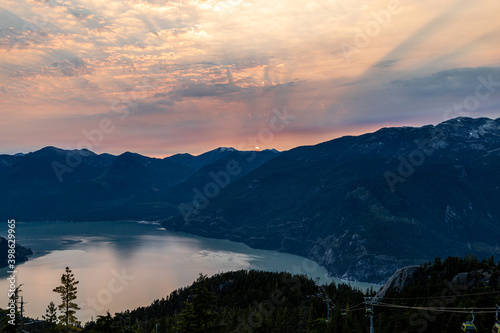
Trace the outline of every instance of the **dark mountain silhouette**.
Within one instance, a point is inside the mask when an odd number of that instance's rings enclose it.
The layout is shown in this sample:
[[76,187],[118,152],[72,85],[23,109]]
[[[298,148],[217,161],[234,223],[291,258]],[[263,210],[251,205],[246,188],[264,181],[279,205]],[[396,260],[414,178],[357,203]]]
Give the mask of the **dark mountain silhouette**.
[[[238,177],[230,177],[232,182],[278,154],[267,151],[259,152],[238,152],[231,148],[219,148],[198,156],[192,156],[194,163],[183,164],[175,158],[152,158],[129,152],[116,156],[108,154],[96,154],[87,150],[64,150],[53,147],[48,147],[22,156],[0,155],[0,180],[3,190],[0,194],[0,208],[7,218],[18,217],[24,220],[69,220],[138,219],[165,216],[165,212],[160,206],[155,212],[156,202],[164,203],[162,198],[178,191],[170,191],[173,187],[194,177],[198,179],[207,179],[210,168],[205,164],[212,163],[217,173],[218,160],[222,160],[230,154],[251,155],[255,153],[255,157],[251,162],[241,161],[241,171]],[[187,182],[185,192],[190,191],[191,182]],[[201,169],[192,168],[189,164]],[[225,159],[221,164],[228,163]]]
[[[9,266],[9,253],[8,251],[14,243],[10,242],[4,237],[0,237],[0,268]],[[31,249],[23,247],[19,243],[15,243],[15,251],[14,255],[15,255],[14,259],[10,259],[15,263],[14,266],[28,260],[28,257],[32,255],[33,253]],[[8,269],[11,270],[13,269]]]
[[398,267],[423,262],[437,256],[476,254],[482,257],[497,253],[500,231],[500,120],[459,118],[435,126],[390,128],[356,137],[345,137],[313,146],[299,147],[283,153],[230,185],[195,215],[191,215],[188,223],[180,216],[163,221],[166,227],[212,237],[219,237],[247,243],[251,246],[294,253],[317,260],[333,274],[362,280],[381,281],[389,277]]
[[197,170],[209,164],[213,163],[226,156],[236,151],[234,148],[226,147],[221,147],[210,151],[196,156],[186,153],[176,154],[172,156],[164,158],[166,159],[180,163],[188,166],[196,170]]
[[22,156],[0,155],[0,209],[10,218],[29,220],[88,220],[125,219],[160,220],[167,229],[244,242],[250,246],[288,252],[312,258],[327,268],[331,274],[360,280],[380,282],[386,279],[398,268],[427,261],[437,256],[477,254],[480,258],[499,253],[500,227],[500,119],[473,118],[455,118],[435,126],[388,128],[360,136],[348,136],[311,146],[299,147],[279,154],[274,151],[242,152],[229,148],[220,148],[199,156],[177,155],[163,159],[154,159],[131,153],[114,156],[106,154],[97,155],[87,150],[67,151],[51,147]]

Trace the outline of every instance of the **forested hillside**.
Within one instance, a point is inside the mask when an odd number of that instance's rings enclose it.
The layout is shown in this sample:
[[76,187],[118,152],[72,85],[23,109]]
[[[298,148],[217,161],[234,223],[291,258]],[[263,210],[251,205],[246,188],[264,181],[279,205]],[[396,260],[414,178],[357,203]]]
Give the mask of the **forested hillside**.
[[[154,302],[151,306],[136,309],[132,311],[109,316],[101,317],[94,323],[87,324],[84,331],[93,332],[150,332],[158,324],[158,332],[287,332],[308,331],[314,328],[320,331],[326,331],[330,325],[325,322],[327,311],[326,305],[323,301],[325,294],[345,304],[362,302],[364,294],[345,285],[336,286],[332,284],[325,287],[323,292],[317,287],[314,281],[303,276],[293,276],[287,273],[275,273],[255,271],[235,271],[216,275],[210,278],[200,276],[192,286],[175,291],[166,298]],[[340,312],[336,310],[331,312],[332,317],[340,322]],[[353,326],[361,330],[361,323],[353,322]]]
[[[83,332],[98,333],[132,332],[137,333],[164,332],[264,332],[333,332],[346,333],[351,332],[368,333],[370,323],[364,297],[371,297],[375,302],[373,306],[375,333],[405,333],[428,332],[457,333],[462,323],[472,319],[470,311],[474,310],[475,318],[474,322],[479,332],[490,332],[495,322],[495,307],[500,301],[500,265],[492,259],[479,261],[474,257],[461,258],[451,257],[444,260],[437,258],[432,262],[418,267],[410,267],[398,271],[378,293],[372,290],[361,291],[344,284],[320,286],[306,276],[256,271],[240,271],[223,273],[208,277],[201,275],[191,286],[178,289],[165,298],[154,301],[151,305],[120,313],[99,316],[95,322],[87,322],[82,329]],[[42,322],[25,326],[27,333],[45,332]],[[332,307],[330,321],[326,321],[328,299]]]
[[[19,244],[15,244],[15,261],[16,263],[20,263],[25,261],[28,260],[28,257],[33,254],[32,250],[24,247]],[[0,237],[0,267],[4,267],[7,266],[8,262],[8,256],[9,244],[7,239],[3,237]]]
[[[154,332],[157,327],[159,333],[174,332],[335,332],[345,333],[350,332],[368,333],[370,324],[364,297],[373,297],[374,328],[377,333],[426,332],[457,333],[462,323],[472,319],[470,311],[474,310],[475,318],[474,322],[479,332],[490,332],[495,322],[495,307],[500,301],[500,265],[492,259],[479,261],[474,257],[461,258],[451,257],[444,260],[437,258],[431,263],[398,271],[383,289],[376,294],[373,290],[361,291],[344,284],[321,286],[304,276],[258,271],[240,271],[217,274],[209,278],[202,275],[190,286],[176,290],[165,298],[155,301],[149,306],[111,315],[99,316],[95,322],[85,323],[83,332],[105,333],[122,332]],[[331,300],[330,320],[327,322],[327,299]],[[30,332],[38,332],[33,326]]]
[[375,307],[377,332],[440,332],[444,333],[459,332],[461,324],[472,319],[469,311],[474,310],[475,316],[474,322],[479,332],[490,332],[495,322],[495,306],[500,303],[500,264],[495,263],[493,258],[479,262],[475,257],[460,258],[450,257],[443,261],[439,258],[435,259],[433,263],[426,264],[415,269],[399,286],[390,288],[379,300],[379,304]]

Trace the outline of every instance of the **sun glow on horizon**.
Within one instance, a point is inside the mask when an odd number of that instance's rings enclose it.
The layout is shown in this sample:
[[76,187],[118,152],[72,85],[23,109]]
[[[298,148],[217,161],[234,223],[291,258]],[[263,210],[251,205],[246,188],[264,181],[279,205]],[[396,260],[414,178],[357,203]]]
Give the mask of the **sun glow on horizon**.
[[[478,4],[455,0],[445,0],[432,4],[432,11],[427,2],[354,1],[347,5],[341,1],[318,0],[305,3],[297,0],[268,2],[263,0],[158,1],[152,0],[109,2],[89,0],[73,3],[5,0],[0,7],[0,29],[1,81],[0,151],[11,152],[51,145],[76,148],[86,132],[98,129],[101,119],[111,118],[115,127],[95,149],[99,151],[131,150],[158,155],[163,151],[201,151],[222,142],[248,142],[246,149],[265,145],[285,149],[311,143],[390,124],[415,125],[442,122],[447,109],[473,93],[479,77],[492,75],[494,83],[500,81],[500,22],[494,14],[500,12],[499,1],[487,0]],[[499,116],[500,94],[493,94],[469,116]],[[283,127],[270,123],[275,115],[274,110],[285,109],[294,117]],[[279,128],[268,142],[257,137],[266,129]],[[257,138],[255,143],[249,143],[249,138]]]

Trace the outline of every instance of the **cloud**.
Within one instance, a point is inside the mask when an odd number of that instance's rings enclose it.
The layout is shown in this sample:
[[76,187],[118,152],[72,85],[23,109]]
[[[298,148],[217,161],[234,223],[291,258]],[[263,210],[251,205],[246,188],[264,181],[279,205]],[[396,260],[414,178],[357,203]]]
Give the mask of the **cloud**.
[[94,70],[90,67],[88,65],[86,61],[78,57],[73,57],[75,58],[65,59],[61,61],[56,61],[51,64],[51,67],[61,71],[62,75],[71,77],[85,75],[93,74]]
[[162,105],[170,106],[174,106],[176,102],[171,99],[161,99],[156,102],[156,103]]
[[167,97],[169,95],[166,93],[158,93],[154,94],[153,98]]
[[380,61],[373,65],[373,67],[378,68],[388,68],[392,67],[396,65],[398,61],[398,59],[392,59],[390,60],[386,60]]
[[171,94],[176,95],[183,97],[203,97],[216,96],[240,91],[240,88],[231,83],[221,84],[208,85],[204,83],[192,83],[183,88],[177,90],[171,91]]
[[[347,62],[339,46],[341,41],[353,42],[357,32],[374,20],[373,14],[387,9],[387,0],[362,1],[300,0],[209,0],[136,0],[126,1],[80,0],[76,2],[45,0],[3,0],[0,6],[0,74],[2,99],[0,133],[8,133],[10,124],[23,124],[27,140],[41,143],[46,131],[38,130],[41,117],[51,133],[60,133],[69,138],[96,124],[66,123],[68,118],[92,120],[113,115],[111,110],[117,101],[121,106],[136,105],[120,126],[137,135],[131,141],[118,130],[108,140],[114,145],[147,147],[156,139],[164,145],[171,141],[180,146],[183,139],[192,143],[184,149],[176,145],[176,150],[200,149],[193,143],[201,140],[209,149],[211,144],[230,146],[265,127],[271,110],[285,107],[297,116],[289,129],[295,138],[278,149],[289,149],[295,144],[314,143],[315,128],[325,138],[330,128],[335,136],[339,128],[349,128],[353,124],[384,124],[391,119],[408,123],[423,117],[435,123],[446,107],[474,92],[478,75],[498,74],[498,55],[500,51],[500,27],[495,14],[500,11],[499,1],[484,1],[480,4],[461,0],[443,0],[432,4],[433,11],[429,11],[429,1],[401,2],[401,14],[391,16],[391,22],[382,28]],[[498,99],[496,94],[478,111],[491,110]],[[5,134],[0,134],[0,142],[8,142]],[[309,141],[300,141],[301,132]]]
[[481,77],[486,80],[491,74],[494,82],[500,82],[500,67],[479,67],[475,68],[457,68],[441,71],[425,76],[402,80],[397,80],[390,82],[390,86],[398,92],[410,96],[442,96],[446,95],[450,96],[465,97],[468,95],[473,95]]

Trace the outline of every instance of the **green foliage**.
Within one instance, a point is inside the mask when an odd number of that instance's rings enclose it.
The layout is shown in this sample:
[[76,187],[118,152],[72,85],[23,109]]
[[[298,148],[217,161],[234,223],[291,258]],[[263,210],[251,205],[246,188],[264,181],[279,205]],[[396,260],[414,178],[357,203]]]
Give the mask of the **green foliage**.
[[[155,301],[149,307],[143,307],[108,318],[113,323],[125,316],[129,319],[135,332],[154,332],[158,323],[158,333],[171,332],[250,332],[255,333],[304,331],[314,326],[317,332],[330,332],[334,327],[333,322],[325,323],[326,307],[322,300],[317,298],[318,288],[312,280],[300,275],[293,276],[288,273],[280,273],[253,271],[238,271],[215,275],[209,278],[202,275],[189,287],[176,290],[165,299]],[[331,298],[336,298],[357,304],[363,301],[363,293],[344,285],[332,284],[326,287],[326,291]],[[110,326],[101,329],[95,326],[84,331],[97,333],[106,332],[117,332]]]
[[18,308],[19,300],[21,289],[22,284],[15,288],[14,292],[10,293],[9,298],[9,307],[13,304],[13,314],[10,309],[6,310],[5,317],[2,318],[1,324],[2,332],[18,332],[22,326],[22,322]]
[[200,325],[197,321],[197,316],[194,307],[194,303],[187,303],[179,316],[178,326],[178,333],[186,333],[199,332]]
[[67,333],[69,332],[71,324],[77,326],[80,324],[75,316],[77,310],[81,309],[77,305],[74,301],[77,297],[77,289],[76,285],[80,282],[75,279],[74,275],[70,269],[66,267],[65,272],[61,277],[61,285],[53,289],[53,291],[59,294],[61,298],[62,302],[58,307],[62,314],[58,318],[60,322],[64,324]]
[[[313,281],[304,276],[281,273],[250,271],[237,271],[214,275],[209,278],[202,275],[189,287],[176,290],[164,299],[157,300],[149,306],[105,317],[110,326],[84,331],[97,333],[106,332],[121,332],[114,327],[125,320],[131,323],[132,332],[154,333],[158,323],[158,333],[213,332],[229,332],[266,333],[270,332],[369,333],[369,318],[365,316],[364,293],[347,285],[334,283],[324,286],[324,292],[336,304],[330,316],[330,321],[326,323],[326,303],[317,295],[320,291]],[[424,332],[457,333],[463,321],[470,320],[468,313],[440,312],[414,309],[420,307],[448,307],[457,308],[488,307],[493,309],[495,304],[500,303],[500,291],[497,287],[500,268],[491,257],[481,262],[474,257],[439,259],[417,268],[403,288],[390,290],[375,308],[374,326],[377,333],[405,332],[409,333]],[[479,332],[491,331],[494,321],[494,314],[476,313],[475,323]],[[373,296],[375,292],[368,290],[368,295]],[[386,307],[393,306],[411,307],[405,308]],[[348,307],[347,315],[341,314]]]
[[[87,323],[82,331],[92,333],[156,333],[166,333],[225,332],[266,333],[270,332],[369,333],[369,318],[365,316],[364,293],[347,285],[331,283],[320,288],[307,276],[284,273],[249,271],[243,270],[215,275],[209,278],[201,274],[191,286],[176,290],[164,299],[154,301],[150,306],[98,317],[96,321]],[[409,272],[403,284],[389,290],[374,308],[374,324],[376,333],[404,332],[409,333],[426,332],[457,333],[463,321],[471,320],[470,314],[462,309],[483,308],[493,310],[495,305],[500,303],[500,291],[499,287],[500,266],[491,258],[480,261],[475,257],[469,256],[464,258],[452,257],[444,259],[438,258]],[[46,311],[44,329],[26,325],[25,330],[30,333],[47,332],[58,332],[58,328],[53,325],[56,320],[56,306],[51,302]],[[490,332],[495,321],[494,313],[475,311],[475,323],[479,332]],[[332,300],[335,305],[330,314],[330,320],[326,323],[326,306],[323,295]],[[4,325],[8,318],[5,312],[0,312],[0,320],[3,325],[2,332],[16,332],[16,328]],[[66,269],[66,281],[75,282],[70,270]],[[374,296],[374,291],[368,290],[368,296]]]
[[86,324],[84,330],[86,331],[93,332],[126,333],[133,333],[134,331],[131,327],[130,317],[128,316],[128,312],[120,313],[115,314],[114,319],[108,311],[106,316],[98,316],[96,322],[91,322]]
[[[498,283],[499,271],[492,257],[479,262],[475,256],[469,256],[464,258],[450,257],[444,260],[436,258],[433,263],[426,264],[418,268],[413,274],[408,284],[401,290],[392,290],[385,295],[383,302],[400,306],[412,307],[435,308],[436,310],[401,309],[382,307],[376,308],[376,331],[381,333],[388,332],[400,332],[404,330],[409,333],[426,331],[431,332],[458,332],[462,323],[472,318],[469,314],[450,311],[440,311],[446,308],[468,309],[477,307],[494,309],[495,305],[500,303]],[[489,332],[495,322],[495,315],[491,313],[480,313],[476,313],[474,322],[479,332]]]
[[10,323],[12,323],[11,319],[7,316],[4,316],[0,322],[1,332],[10,333],[14,333],[18,332],[18,326],[16,323],[12,324]]
[[44,326],[45,332],[49,333],[53,333],[58,332],[57,317],[57,309],[54,303],[51,301],[48,306],[46,310],[46,314],[42,317],[45,321]]
[[215,309],[217,300],[215,293],[208,290],[206,276],[201,274],[191,288],[190,302],[189,300],[179,316],[178,327],[178,333],[211,332],[218,332],[222,325],[219,324],[220,319],[218,314]]

